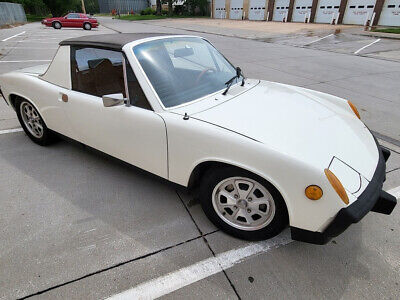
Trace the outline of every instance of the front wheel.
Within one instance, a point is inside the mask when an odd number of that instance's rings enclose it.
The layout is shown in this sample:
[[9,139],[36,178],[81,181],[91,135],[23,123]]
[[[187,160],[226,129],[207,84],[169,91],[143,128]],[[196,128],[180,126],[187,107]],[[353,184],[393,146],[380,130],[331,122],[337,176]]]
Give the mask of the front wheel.
[[18,99],[16,102],[16,112],[20,123],[23,129],[30,139],[34,142],[42,146],[47,145],[54,141],[55,138],[53,133],[47,127],[39,113],[35,107],[28,101],[24,99]]
[[205,175],[201,188],[201,202],[204,212],[213,223],[227,233],[239,238],[249,240],[262,240],[270,238],[280,233],[288,225],[288,215],[286,206],[282,197],[275,187],[265,180],[258,176],[246,171],[232,167],[216,169],[209,170]]
[[56,29],[61,29],[62,26],[60,22],[54,22],[53,24],[53,28]]

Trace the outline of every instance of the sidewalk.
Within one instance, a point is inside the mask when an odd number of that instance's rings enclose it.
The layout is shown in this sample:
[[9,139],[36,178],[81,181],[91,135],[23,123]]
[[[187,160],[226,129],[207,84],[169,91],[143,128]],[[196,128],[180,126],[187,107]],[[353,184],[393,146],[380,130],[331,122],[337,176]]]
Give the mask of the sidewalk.
[[328,34],[340,31],[345,31],[361,26],[318,24],[312,23],[308,24],[304,23],[294,23],[290,22],[286,23],[278,22],[254,21],[242,20],[216,19],[193,18],[184,18],[180,19],[170,19],[141,21],[150,25],[155,25],[172,28],[181,29],[198,32],[216,34],[225,36],[245,38],[248,39],[259,39],[263,40],[276,37],[288,36],[300,34],[308,36],[315,36],[323,34]]
[[360,35],[368,36],[373,37],[382,38],[395,39],[399,39],[400,41],[400,34],[389,33],[379,32],[365,31],[363,31],[358,34]]

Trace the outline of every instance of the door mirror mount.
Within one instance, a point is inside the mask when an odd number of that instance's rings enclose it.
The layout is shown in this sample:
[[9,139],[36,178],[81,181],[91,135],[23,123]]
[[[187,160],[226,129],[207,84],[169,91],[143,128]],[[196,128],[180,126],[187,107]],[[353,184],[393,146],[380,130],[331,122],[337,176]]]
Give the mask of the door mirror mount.
[[125,98],[124,97],[122,93],[116,93],[118,94],[113,94],[103,95],[102,98],[104,107],[111,107],[116,106],[123,105],[126,103],[127,99]]

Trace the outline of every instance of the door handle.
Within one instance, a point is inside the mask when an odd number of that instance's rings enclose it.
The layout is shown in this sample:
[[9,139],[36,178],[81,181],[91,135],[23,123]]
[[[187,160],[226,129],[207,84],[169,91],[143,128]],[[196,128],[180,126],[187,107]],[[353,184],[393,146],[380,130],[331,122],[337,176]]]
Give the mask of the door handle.
[[64,102],[68,102],[69,98],[68,100],[68,95],[64,94],[65,93],[60,93],[61,95],[61,100]]

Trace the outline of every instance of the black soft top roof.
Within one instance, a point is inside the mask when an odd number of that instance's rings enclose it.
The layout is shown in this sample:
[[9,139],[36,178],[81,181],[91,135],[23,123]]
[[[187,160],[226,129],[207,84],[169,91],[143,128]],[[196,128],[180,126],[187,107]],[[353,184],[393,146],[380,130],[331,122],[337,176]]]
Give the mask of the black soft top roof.
[[59,45],[89,46],[100,47],[118,50],[122,50],[123,46],[130,42],[150,37],[173,35],[175,34],[157,33],[124,33],[118,34],[106,34],[92,35],[82,36],[77,38],[73,38],[61,41]]

